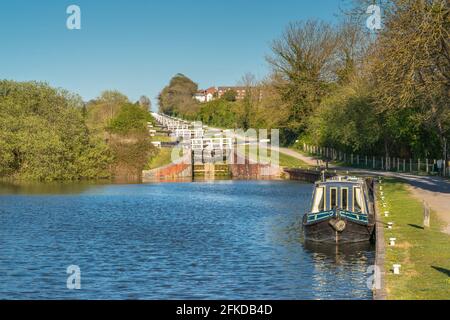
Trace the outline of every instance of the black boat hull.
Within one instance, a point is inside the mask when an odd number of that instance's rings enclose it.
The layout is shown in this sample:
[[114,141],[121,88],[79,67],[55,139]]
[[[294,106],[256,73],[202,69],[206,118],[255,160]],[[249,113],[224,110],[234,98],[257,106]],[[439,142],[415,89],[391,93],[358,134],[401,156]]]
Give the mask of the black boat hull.
[[[359,223],[346,219],[340,219],[338,220],[332,218],[309,224],[303,223],[304,240],[309,241],[327,243],[347,243],[368,242],[373,240],[374,232],[374,224],[369,224]],[[345,228],[339,232],[335,226],[337,221],[345,221]]]

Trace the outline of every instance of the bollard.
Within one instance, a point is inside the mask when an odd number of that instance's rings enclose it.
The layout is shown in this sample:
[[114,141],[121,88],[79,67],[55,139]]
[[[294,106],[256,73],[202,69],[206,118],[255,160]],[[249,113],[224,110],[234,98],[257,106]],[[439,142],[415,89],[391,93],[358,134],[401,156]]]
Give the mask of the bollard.
[[[382,197],[384,194],[385,193],[381,191],[380,193]],[[384,198],[384,197],[383,196],[383,198]]]
[[380,191],[384,190],[383,189],[382,185],[381,187],[380,185]]
[[390,243],[390,246],[395,246],[396,238],[391,238],[389,239]]
[[424,200],[423,203],[423,209],[424,223],[423,221],[424,227],[430,228],[430,209],[428,205]]
[[393,225],[393,222],[388,222],[388,229],[392,229]]
[[384,213],[385,217],[389,217],[389,211],[385,211]]
[[398,274],[400,274],[400,270],[401,266],[400,264],[394,264],[393,266],[393,270],[394,274],[400,275]]

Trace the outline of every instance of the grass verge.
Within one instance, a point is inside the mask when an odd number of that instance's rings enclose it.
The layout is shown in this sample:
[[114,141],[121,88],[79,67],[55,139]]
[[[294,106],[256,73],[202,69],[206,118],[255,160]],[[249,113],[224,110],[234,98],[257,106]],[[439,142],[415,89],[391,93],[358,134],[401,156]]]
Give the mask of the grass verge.
[[[385,267],[386,273],[386,287],[388,299],[412,299],[416,300],[443,299],[450,299],[450,236],[441,231],[443,223],[439,219],[435,213],[431,212],[431,228],[423,228],[423,213],[421,203],[411,196],[404,183],[394,179],[384,179],[382,184],[384,194],[386,198],[387,208],[380,208],[380,212],[389,211],[389,217],[382,216],[381,220],[385,223],[394,222],[393,230],[385,229],[385,241],[387,245],[390,237],[398,238],[395,247],[386,245]],[[392,271],[393,264],[401,264],[401,275],[394,275]]]
[[167,142],[171,142],[175,141],[175,139],[171,137],[163,135],[160,135],[152,137],[152,141]]
[[149,170],[157,168],[162,167],[171,163],[172,162],[171,157],[171,155],[173,148],[162,148],[158,151],[157,155],[150,159],[150,160],[145,169],[145,170]]
[[[300,168],[298,167],[306,168],[311,167],[311,166],[301,160],[286,154],[279,152],[279,167]],[[246,155],[250,157],[250,159],[256,161],[257,159],[258,161],[259,149],[255,152],[255,150],[247,148],[246,149]],[[259,159],[261,161],[265,160],[266,162],[270,162],[271,150],[267,150],[267,157],[263,157],[262,159]]]

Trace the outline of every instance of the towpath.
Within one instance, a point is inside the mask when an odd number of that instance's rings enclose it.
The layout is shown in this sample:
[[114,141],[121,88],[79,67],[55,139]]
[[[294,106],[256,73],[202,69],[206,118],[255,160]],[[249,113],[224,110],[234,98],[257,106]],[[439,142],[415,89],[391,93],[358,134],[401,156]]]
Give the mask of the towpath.
[[[348,171],[353,173],[366,174],[398,178],[405,182],[409,185],[409,189],[414,198],[427,203],[433,211],[437,213],[441,220],[443,220],[446,225],[443,230],[445,233],[450,234],[450,181],[447,180],[440,177],[428,176],[419,176],[403,173],[366,170],[348,167],[339,167],[330,165],[330,168],[342,171]],[[304,155],[294,150],[286,148],[279,148],[279,152],[299,159],[310,165],[317,165],[317,159],[313,157]]]

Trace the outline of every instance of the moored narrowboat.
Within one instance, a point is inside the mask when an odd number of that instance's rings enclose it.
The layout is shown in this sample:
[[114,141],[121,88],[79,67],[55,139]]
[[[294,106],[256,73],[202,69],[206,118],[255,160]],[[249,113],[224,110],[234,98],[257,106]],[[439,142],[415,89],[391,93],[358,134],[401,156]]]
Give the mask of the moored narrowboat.
[[350,243],[370,241],[374,238],[375,220],[374,202],[373,191],[373,183],[372,179],[367,179],[352,177],[337,176],[323,181],[316,182],[313,195],[311,208],[310,212],[306,213],[303,218],[303,227],[304,237],[306,241],[337,243]]

